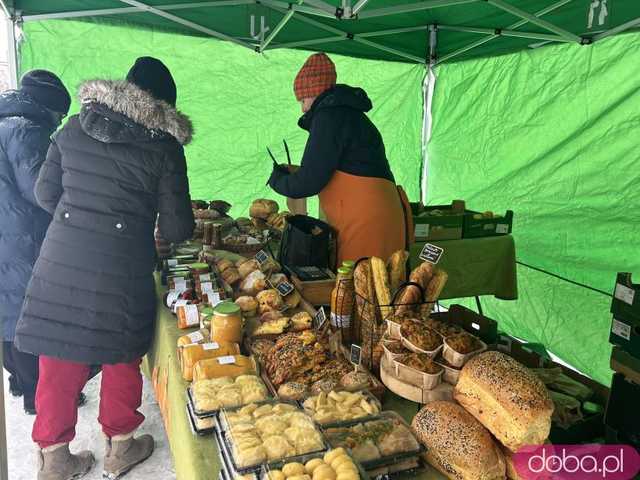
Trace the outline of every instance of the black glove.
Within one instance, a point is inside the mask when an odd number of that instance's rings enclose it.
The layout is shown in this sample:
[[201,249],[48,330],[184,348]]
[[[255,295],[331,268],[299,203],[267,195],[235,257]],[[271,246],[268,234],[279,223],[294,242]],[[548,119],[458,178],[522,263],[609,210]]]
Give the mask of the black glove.
[[278,181],[281,178],[290,174],[289,169],[284,165],[274,165],[274,167],[271,175],[266,184],[273,188]]

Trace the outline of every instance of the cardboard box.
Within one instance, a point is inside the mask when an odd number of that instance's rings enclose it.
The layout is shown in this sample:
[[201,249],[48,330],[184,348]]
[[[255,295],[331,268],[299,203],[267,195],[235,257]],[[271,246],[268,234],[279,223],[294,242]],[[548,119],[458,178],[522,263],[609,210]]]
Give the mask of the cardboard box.
[[508,210],[504,216],[496,217],[486,217],[480,212],[466,210],[464,216],[462,238],[477,238],[499,236],[511,234],[513,222],[513,211]]
[[498,337],[498,329],[496,321],[475,312],[461,305],[454,304],[450,306],[447,312],[432,313],[431,317],[437,320],[448,322],[458,326],[478,337],[488,345],[494,345]]
[[638,406],[640,403],[640,385],[634,382],[622,373],[614,373],[610,397],[607,406],[604,422],[606,426],[606,437],[607,443],[621,444],[630,444],[640,449],[640,415],[638,415]]
[[618,346],[630,353],[637,358],[640,358],[640,285],[632,283],[631,273],[618,273],[611,308],[613,315],[610,336],[610,343]]
[[420,203],[411,203],[411,207],[413,216],[415,238],[416,242],[420,242],[444,240],[453,240],[462,238],[464,215],[464,201],[455,201],[450,205],[446,205],[424,206]]

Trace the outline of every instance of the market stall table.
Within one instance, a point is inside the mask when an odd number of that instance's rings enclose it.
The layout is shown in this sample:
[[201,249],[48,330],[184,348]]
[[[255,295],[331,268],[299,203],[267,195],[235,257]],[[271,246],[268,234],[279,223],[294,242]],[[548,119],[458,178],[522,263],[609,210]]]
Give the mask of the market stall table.
[[[183,380],[177,353],[177,339],[186,332],[177,328],[176,318],[172,314],[161,302],[166,289],[161,284],[157,275],[158,310],[154,341],[151,350],[145,358],[143,364],[146,374],[152,378],[156,395],[165,425],[169,444],[173,457],[177,480],[217,480],[221,466],[218,454],[218,448],[213,436],[198,436],[193,434],[186,412],[186,390],[188,383]],[[384,408],[396,411],[410,422],[419,409],[418,404],[406,401],[388,392],[385,397]],[[439,480],[444,478],[428,466],[428,470],[397,477],[423,480]]]
[[410,250],[410,261],[412,269],[421,262],[419,255],[426,243],[430,243],[445,249],[437,265],[448,273],[448,281],[439,299],[448,299],[491,295],[504,300],[517,300],[517,285],[515,244],[512,235],[491,237],[415,243]]

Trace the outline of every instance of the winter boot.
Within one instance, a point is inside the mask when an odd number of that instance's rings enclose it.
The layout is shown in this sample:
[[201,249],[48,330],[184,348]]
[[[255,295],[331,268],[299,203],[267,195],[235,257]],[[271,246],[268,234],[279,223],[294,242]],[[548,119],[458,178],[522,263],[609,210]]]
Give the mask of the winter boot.
[[118,435],[106,440],[106,446],[103,478],[110,480],[115,480],[120,478],[130,471],[134,467],[143,462],[151,456],[154,450],[154,438],[150,435],[143,435],[138,438],[134,438],[134,431],[126,435]]
[[10,375],[9,378],[9,388],[10,394],[14,397],[20,397],[24,394],[23,393],[22,389],[17,379],[14,375]]
[[38,451],[38,469],[37,480],[76,480],[86,475],[91,469],[95,462],[93,454],[88,451],[83,451],[76,455],[70,453],[68,443],[54,445]]

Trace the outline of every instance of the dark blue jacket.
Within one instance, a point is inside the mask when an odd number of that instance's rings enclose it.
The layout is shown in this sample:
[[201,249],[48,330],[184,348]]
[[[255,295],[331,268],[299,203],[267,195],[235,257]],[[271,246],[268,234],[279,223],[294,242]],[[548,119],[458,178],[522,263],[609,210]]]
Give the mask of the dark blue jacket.
[[9,91],[0,95],[0,319],[4,341],[13,341],[17,322],[23,302],[26,288],[29,280],[48,226],[52,217],[38,205],[34,195],[34,187],[41,167],[45,160],[50,143],[50,137],[56,127],[50,113],[27,95],[19,91]]

